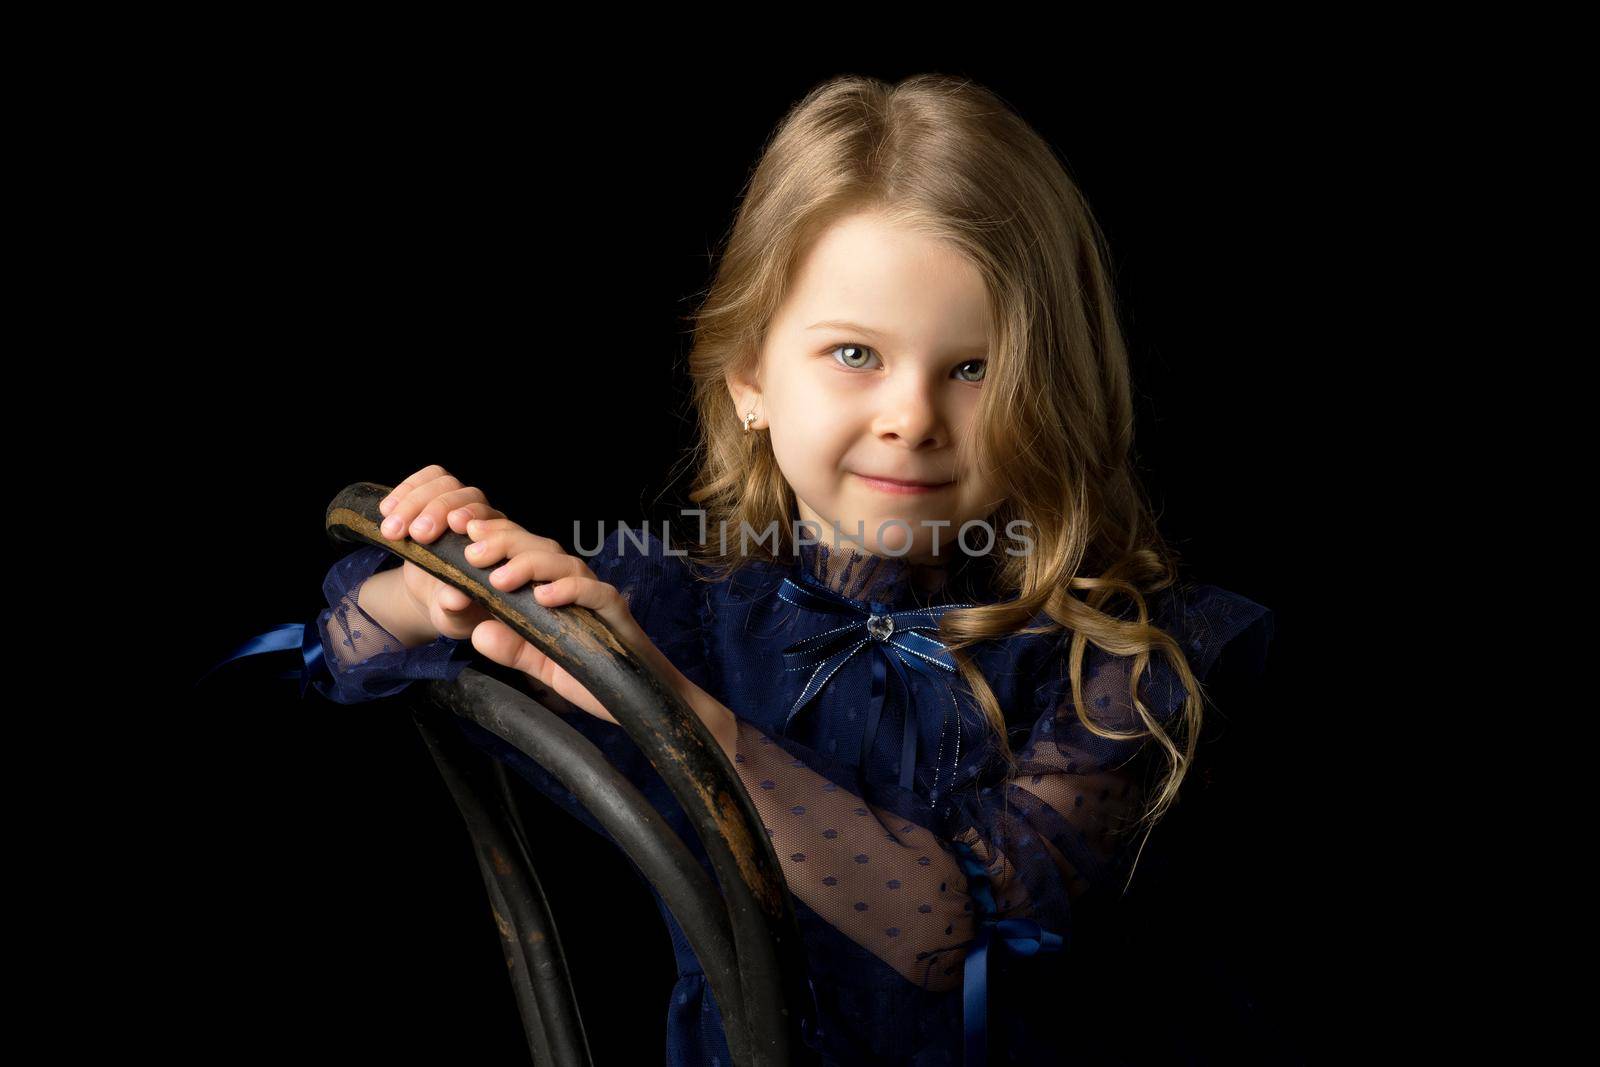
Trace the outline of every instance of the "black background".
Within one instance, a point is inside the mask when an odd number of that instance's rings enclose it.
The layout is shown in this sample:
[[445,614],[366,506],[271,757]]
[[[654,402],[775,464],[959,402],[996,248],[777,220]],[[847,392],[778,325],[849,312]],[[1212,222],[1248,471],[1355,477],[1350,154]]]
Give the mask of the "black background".
[[[1340,729],[1351,707],[1340,673],[1351,645],[1330,595],[1371,523],[1348,429],[1379,397],[1352,382],[1360,359],[1339,348],[1361,306],[1353,174],[1372,135],[1350,120],[1359,103],[1282,65],[1265,93],[1251,71],[1175,71],[1138,100],[1099,78],[1004,62],[767,66],[738,73],[694,63],[563,74],[403,76],[405,64],[263,63],[236,72],[218,57],[198,84],[171,83],[140,158],[149,198],[128,208],[176,266],[161,298],[196,365],[189,398],[143,429],[195,519],[187,552],[207,581],[173,603],[171,651],[188,679],[254,632],[316,616],[325,570],[346,551],[321,534],[324,506],[349,481],[396,482],[426,464],[441,463],[525,525],[569,543],[574,522],[658,520],[679,503],[668,482],[692,430],[680,365],[690,343],[685,324],[763,141],[785,110],[823,77],[849,70],[891,79],[928,69],[968,75],[996,90],[1058,149],[1108,235],[1138,386],[1138,456],[1166,533],[1194,576],[1243,593],[1278,613],[1267,700],[1251,732],[1234,812],[1207,869],[1226,929],[1260,1002],[1296,1044],[1321,1054],[1361,1025],[1377,984],[1402,980],[1361,964],[1371,831]],[[307,1051],[382,1060],[516,1063],[525,1051],[501,954],[463,825],[404,708],[394,701],[339,707],[271,680],[274,665],[240,665],[162,723],[163,749],[140,794],[161,808],[142,868],[158,901],[151,942],[182,964],[185,1036],[287,1056]],[[598,1063],[659,1062],[673,966],[667,934],[638,874],[551,808],[544,867]],[[1154,973],[1139,991],[1156,1009],[1185,991]]]

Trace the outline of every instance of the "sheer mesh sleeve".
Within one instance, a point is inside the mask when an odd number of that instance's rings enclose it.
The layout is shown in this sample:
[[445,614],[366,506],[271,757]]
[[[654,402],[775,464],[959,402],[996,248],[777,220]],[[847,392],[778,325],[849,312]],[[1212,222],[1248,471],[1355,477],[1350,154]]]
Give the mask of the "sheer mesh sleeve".
[[[366,546],[351,552],[330,567],[322,587],[327,605],[314,623],[323,649],[323,668],[309,679],[309,686],[336,703],[353,704],[395,695],[420,679],[453,680],[473,658],[470,640],[443,637],[410,649],[360,608],[360,585],[375,572],[403,564],[401,558],[377,546]],[[674,664],[697,684],[704,683],[703,642],[694,621],[698,617],[684,564],[650,533],[618,528],[593,555],[581,556],[598,579],[616,586],[639,623]],[[574,708],[554,693],[545,693],[540,700],[591,741],[615,768],[634,783],[693,848],[698,844],[674,798],[634,741],[618,726]],[[458,716],[454,724],[479,747],[500,759],[567,813],[609,841],[610,835],[562,784],[545,769],[494,734]]]
[[[983,776],[954,794],[954,812],[941,820],[921,797],[892,784],[860,783],[855,768],[741,719],[735,765],[772,838],[792,893],[818,915],[918,987],[939,993],[962,984],[961,963],[974,936],[978,910],[959,855],[964,848],[986,869],[997,919],[1029,918],[1069,939],[1073,903],[1087,893],[1112,884],[1125,865],[1121,829],[1138,815],[1143,799],[1143,739],[1111,742],[1094,736],[1078,720],[1061,662],[1062,677],[1040,688],[1044,705],[1019,756],[1019,772],[986,785]],[[1263,618],[1270,634],[1270,612],[1241,598],[1218,590],[1184,608],[1175,632],[1202,681],[1223,645]],[[1086,659],[1084,695],[1097,722],[1125,731],[1139,722],[1129,698],[1132,657],[1112,657],[1092,647]],[[1169,718],[1185,696],[1175,672],[1158,670],[1141,677],[1141,701],[1159,718]]]
[[470,642],[441,636],[432,642],[409,648],[359,607],[360,585],[374,573],[402,564],[403,559],[377,546],[363,546],[333,564],[326,576],[322,590],[328,606],[318,614],[315,625],[322,645],[327,676],[311,678],[310,685],[334,703],[353,704],[395,695],[419,679],[453,680],[470,661],[472,653]]

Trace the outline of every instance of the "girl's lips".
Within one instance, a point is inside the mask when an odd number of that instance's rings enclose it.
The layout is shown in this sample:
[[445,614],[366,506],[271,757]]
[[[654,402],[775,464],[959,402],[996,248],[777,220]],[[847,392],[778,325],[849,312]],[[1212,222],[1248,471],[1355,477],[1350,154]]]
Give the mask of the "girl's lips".
[[915,485],[857,474],[855,475],[870,488],[887,493],[905,495],[926,494],[938,492],[948,488],[953,484],[949,482],[938,485]]

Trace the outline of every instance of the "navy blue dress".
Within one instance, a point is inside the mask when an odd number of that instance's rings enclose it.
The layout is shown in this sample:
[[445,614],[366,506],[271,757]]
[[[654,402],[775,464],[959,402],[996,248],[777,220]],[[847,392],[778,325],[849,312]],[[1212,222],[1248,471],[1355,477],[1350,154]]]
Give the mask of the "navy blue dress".
[[[1073,1017],[1086,1002],[1074,993],[1095,978],[1074,968],[1075,926],[1123,888],[1138,837],[1117,831],[1140,812],[1159,753],[1149,740],[1102,740],[1078,722],[1067,672],[1069,634],[1020,634],[968,648],[1000,701],[1021,771],[1011,774],[985,737],[982,715],[933,630],[943,605],[977,603],[975,569],[960,560],[940,571],[809,544],[788,564],[752,559],[731,578],[715,582],[652,533],[617,529],[586,562],[597,577],[618,587],[643,630],[684,674],[732,710],[740,720],[735,766],[767,829],[791,891],[808,958],[816,1022],[811,1040],[827,1064],[950,1065],[979,1062],[981,1045],[1000,1063],[1108,1062],[1087,1053],[1097,1019]],[[326,669],[310,683],[335,703],[354,703],[394,694],[420,678],[453,678],[474,656],[469,642],[443,638],[408,650],[359,609],[360,581],[400,559],[377,547],[362,547],[332,566],[324,587],[328,604],[315,621]],[[1205,680],[1227,645],[1259,671],[1274,627],[1271,610],[1217,586],[1185,584],[1163,592],[1152,606],[1154,622],[1180,642],[1197,677]],[[668,1006],[669,1066],[729,1065],[720,1012],[684,934],[656,895],[675,948],[679,975]],[[682,809],[622,728],[570,708],[565,714],[651,800],[711,874],[709,862]],[[1084,662],[1084,694],[1091,718],[1117,731],[1138,727],[1128,690],[1133,661],[1089,645]],[[604,829],[542,768],[471,722],[457,721],[466,734],[603,837]],[[1161,721],[1180,711],[1185,692],[1159,653],[1139,683],[1141,701]],[[1095,1036],[1114,1049],[1117,1033]]]

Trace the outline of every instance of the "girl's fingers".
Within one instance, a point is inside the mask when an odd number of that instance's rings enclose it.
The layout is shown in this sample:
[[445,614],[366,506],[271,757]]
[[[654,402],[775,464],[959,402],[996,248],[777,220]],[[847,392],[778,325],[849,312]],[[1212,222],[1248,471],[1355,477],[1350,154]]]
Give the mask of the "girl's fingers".
[[387,516],[397,503],[411,491],[424,481],[433,479],[447,472],[440,466],[435,464],[424,468],[409,476],[393,489],[389,495],[379,504],[379,512]]
[[633,617],[627,603],[615,587],[596,578],[584,566],[583,573],[574,573],[535,587],[535,598],[545,607],[555,607],[575,604],[593,610],[608,624],[620,641],[665,680],[682,679],[677,669],[659,650]]
[[490,573],[489,581],[495,588],[508,592],[517,590],[530,581],[545,582],[588,573],[588,568],[578,559],[563,552],[540,548],[534,548],[516,552],[505,563]]
[[478,538],[464,550],[468,561],[481,569],[487,569],[522,552],[539,551],[555,555],[566,555],[564,549],[551,539],[533,535],[510,523],[498,531],[485,532],[480,527],[484,525],[475,519],[469,526],[469,535]]
[[436,600],[434,606],[429,614],[431,624],[442,636],[454,639],[462,639],[469,638],[475,628],[490,617],[486,609],[474,604],[467,609],[459,612],[444,609]]
[[630,612],[615,587],[591,576],[575,572],[547,581],[534,588],[535,595],[540,604],[549,607],[577,604],[595,611],[615,627],[623,625],[636,626]]
[[471,643],[476,651],[493,661],[530,675],[574,705],[598,718],[615,723],[615,719],[576,679],[501,621],[492,617],[477,625],[471,634]]
[[465,554],[469,562],[480,568],[486,568],[504,559],[503,540],[498,537],[490,537],[483,540],[477,540],[467,546]]
[[[424,502],[421,509],[410,523],[407,531],[412,539],[420,543],[430,543],[444,533],[448,526],[447,517],[449,512],[464,504],[485,501],[483,492],[475,487],[446,488],[435,483],[428,489],[441,488],[432,497]],[[452,477],[450,483],[456,482]]]
[[494,518],[474,519],[466,524],[466,534],[475,541],[497,542],[497,546],[507,550],[506,554],[529,549],[541,549],[558,552],[565,551],[558,541],[531,532],[496,511]]
[[486,520],[503,517],[503,513],[490,506],[485,499],[469,502],[450,511],[445,518],[451,530],[458,533],[467,534],[470,523],[476,520]]
[[[450,528],[464,533],[466,525],[476,514],[486,518],[502,514],[489,506],[481,489],[469,486],[463,487],[454,476],[446,474],[434,479],[425,481],[395,496],[380,530],[385,536],[396,539],[407,536],[420,543],[430,543]],[[462,513],[452,519],[453,512]]]
[[494,662],[507,666],[542,679],[546,658],[542,653],[503,622],[492,617],[478,624],[471,632],[471,642],[475,650]]
[[441,582],[441,587],[435,598],[435,602],[445,611],[461,612],[476,603],[470,596],[453,586]]
[[476,487],[468,486],[442,492],[427,501],[409,529],[413,539],[425,543],[431,542],[451,528],[449,514],[467,505],[478,504],[488,507],[484,492]]
[[530,581],[542,583],[534,586],[534,596],[541,605],[551,607],[575,604],[594,610],[611,626],[620,640],[657,669],[662,669],[666,662],[633,618],[628,606],[614,586],[598,580],[581,559],[562,553],[533,550],[517,554],[490,574],[490,583],[500,590],[514,591]]
[[[386,537],[397,538],[410,534],[416,540],[424,532],[415,525],[427,503],[440,495],[462,488],[460,482],[447,473],[438,476],[421,480],[414,484],[401,496],[397,490],[394,503],[380,530]],[[437,520],[442,523],[442,513]]]
[[[465,552],[468,562],[482,569],[487,569],[520,552],[540,550],[556,554],[565,554],[561,545],[552,539],[532,534],[500,513],[481,505],[493,515],[488,518],[473,518],[466,522],[465,531],[473,543],[467,546]],[[453,516],[480,505],[470,505],[451,513]]]

